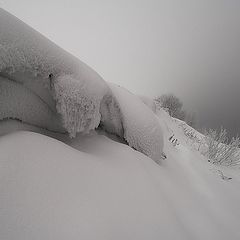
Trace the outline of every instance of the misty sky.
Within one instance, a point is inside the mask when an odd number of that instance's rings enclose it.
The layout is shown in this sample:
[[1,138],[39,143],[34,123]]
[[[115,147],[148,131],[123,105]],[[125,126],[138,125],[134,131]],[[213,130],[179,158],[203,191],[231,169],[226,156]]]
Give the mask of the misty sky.
[[185,106],[196,110],[201,123],[210,126],[224,125],[233,135],[240,132],[240,113],[238,112],[240,101],[240,0],[234,0],[117,0],[98,0],[92,1],[70,0],[66,1],[56,0],[47,1],[21,0],[0,0],[0,6],[16,16],[95,69],[105,80],[114,82],[124,86],[135,93],[152,97],[168,92],[174,93],[184,101]]

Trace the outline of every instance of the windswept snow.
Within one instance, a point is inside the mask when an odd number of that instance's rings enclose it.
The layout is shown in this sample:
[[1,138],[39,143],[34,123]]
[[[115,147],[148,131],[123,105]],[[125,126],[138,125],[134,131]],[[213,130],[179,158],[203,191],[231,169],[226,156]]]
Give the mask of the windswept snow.
[[[126,139],[130,146],[145,154],[155,160],[159,160],[161,156],[163,144],[160,127],[152,112],[147,110],[144,104],[137,98],[126,91],[114,88],[111,90],[106,82],[93,70],[85,64],[53,43],[18,19],[0,8],[0,90],[1,94],[0,109],[0,120],[5,119],[17,119],[25,123],[60,132],[67,131],[71,137],[75,137],[77,133],[89,133],[89,131],[95,129],[100,125],[109,132]],[[145,118],[140,117],[142,112],[145,116]],[[127,98],[127,102],[122,99]]]
[[[100,121],[100,102],[108,90],[107,86],[103,79],[93,70],[85,64],[50,41],[27,25],[2,9],[0,9],[0,75],[10,81],[18,82],[29,91],[33,93],[44,101],[48,107],[55,110],[55,100],[57,103],[57,111],[61,114],[63,125],[72,137],[78,132],[86,132],[97,127]],[[28,112],[32,117],[28,123],[34,124],[35,120],[33,112]],[[26,113],[25,104],[18,109],[23,111],[22,115]],[[8,103],[3,103],[7,109]],[[20,103],[22,99],[17,99]],[[9,116],[3,116],[6,118]]]
[[114,84],[108,83],[114,95],[119,106],[122,117],[122,122],[124,130],[124,139],[128,142],[130,146],[141,152],[145,154],[156,161],[160,161],[162,155],[164,142],[163,141],[163,134],[159,123],[155,115],[138,97],[126,90]]
[[53,240],[65,239],[104,240],[147,240],[171,240],[175,239],[182,240],[202,239],[209,240],[217,239],[222,240],[228,239],[235,240],[240,239],[239,223],[240,211],[238,206],[240,198],[239,187],[240,181],[239,174],[234,172],[232,181],[224,181],[212,173],[209,169],[209,164],[201,158],[201,156],[181,145],[175,148],[170,144],[166,143],[164,150],[168,156],[167,160],[160,166],[141,154],[122,144],[117,143],[103,136],[92,133],[87,136],[79,136],[69,141],[74,149],[56,140],[43,135],[27,132],[18,132],[0,138],[0,233],[1,239],[12,240],[38,239]]
[[[217,167],[211,164],[202,156],[188,145],[184,131],[188,126],[171,118],[166,112],[159,110],[154,115],[150,99],[138,97],[123,88],[106,82],[93,70],[73,56],[63,50],[34,30],[10,14],[0,8],[0,239],[11,240],[39,239],[50,240],[80,239],[89,240],[160,240],[189,240],[196,239],[213,240],[240,240],[239,220],[240,216],[239,169]],[[140,153],[123,144],[119,143],[99,134],[100,130],[93,131],[99,126],[104,131],[114,134],[125,140],[130,146],[146,155]],[[149,160],[148,156],[156,161],[160,160],[163,150],[168,158],[159,165]],[[175,146],[167,140],[174,134],[180,144]],[[38,132],[15,132],[21,129]],[[200,138],[202,137],[197,131],[190,129]],[[66,136],[65,131],[69,133],[73,138]]]

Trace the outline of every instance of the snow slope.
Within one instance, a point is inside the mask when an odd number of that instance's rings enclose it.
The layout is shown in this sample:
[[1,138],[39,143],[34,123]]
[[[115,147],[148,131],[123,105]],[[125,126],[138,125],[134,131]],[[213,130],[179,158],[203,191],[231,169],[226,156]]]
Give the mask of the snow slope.
[[80,136],[71,140],[72,148],[52,138],[39,134],[27,132],[17,132],[0,138],[0,233],[1,239],[11,240],[32,239],[87,239],[91,240],[132,239],[149,239],[153,240],[164,239],[190,239],[229,239],[236,240],[240,238],[239,223],[240,211],[238,206],[240,198],[239,188],[240,180],[239,175],[232,173],[233,180],[229,181],[224,181],[209,171],[209,165],[196,153],[181,145],[176,148],[167,143],[164,150],[168,156],[167,160],[160,166],[155,163],[142,154],[124,145],[111,140],[104,136],[93,133],[87,136]]
[[[100,102],[109,89],[103,79],[93,70],[85,64],[47,39],[39,33],[18,19],[0,8],[0,75],[7,80],[21,83],[28,91],[31,95],[35,94],[36,97],[41,99],[40,104],[36,105],[36,108],[44,108],[40,105],[44,104],[54,111],[60,113],[63,121],[63,125],[68,132],[73,136],[78,132],[86,132],[97,127],[100,121]],[[50,121],[49,124],[48,128],[52,130]],[[24,106],[18,110],[24,110]],[[33,122],[35,115],[33,114]],[[21,101],[21,99],[16,100]]]
[[[93,240],[142,239],[158,240],[227,239],[236,240],[240,239],[239,221],[240,181],[239,170],[214,166],[188,145],[182,126],[163,111],[158,111],[155,116],[149,106],[149,101],[144,100],[147,106],[137,97],[126,90],[115,85],[106,83],[101,77],[83,63],[63,50],[17,19],[1,9],[0,14],[0,167],[0,239],[8,240],[43,239],[47,240],[76,239]],[[132,148],[127,145],[111,140],[106,132],[112,133],[125,139]],[[149,159],[159,160],[163,150],[168,158],[159,165]],[[167,140],[173,134],[179,141],[180,145],[175,146]],[[64,131],[68,132],[76,138],[69,138]],[[101,129],[93,130],[100,125]]]

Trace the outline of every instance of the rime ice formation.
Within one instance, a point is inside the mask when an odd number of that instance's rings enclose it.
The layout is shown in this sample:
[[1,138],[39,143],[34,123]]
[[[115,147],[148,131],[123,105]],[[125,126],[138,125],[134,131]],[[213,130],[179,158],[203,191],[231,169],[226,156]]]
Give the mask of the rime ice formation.
[[105,88],[99,89],[86,83],[86,82],[81,83],[73,76],[69,75],[65,75],[57,78],[54,84],[54,90],[55,94],[56,104],[57,111],[61,114],[63,121],[64,126],[73,138],[77,132],[89,132],[89,130],[97,128],[100,122],[101,117],[100,110],[100,104],[103,97],[105,93]]
[[124,130],[122,122],[122,117],[119,106],[116,101],[113,95],[106,95],[101,103],[100,109],[101,113],[101,124],[104,130],[105,130],[110,133],[116,134],[118,136],[122,138],[124,138]]
[[155,160],[160,159],[162,151],[163,144],[160,127],[153,114],[138,98],[126,91],[111,84],[110,86],[93,70],[85,64],[50,41],[42,35],[18,19],[0,8],[0,120],[9,119],[17,119],[25,123],[47,129],[51,131],[64,132],[68,132],[71,137],[75,137],[78,132],[83,133],[87,133],[91,130],[96,128],[100,125],[107,131],[123,138],[128,142],[130,146],[143,153]]
[[[21,21],[8,13],[0,8],[0,75],[6,79],[20,83],[27,90],[32,92],[46,103],[49,108],[60,113],[62,119],[63,125],[72,137],[78,132],[86,132],[97,127],[100,121],[100,102],[107,91],[107,86],[103,79],[93,70],[85,64],[53,43]],[[35,119],[34,114],[31,114],[33,118],[29,123],[35,123]],[[48,129],[52,129],[50,121],[46,124]],[[5,118],[10,116],[0,116]],[[24,106],[22,107],[25,112]]]

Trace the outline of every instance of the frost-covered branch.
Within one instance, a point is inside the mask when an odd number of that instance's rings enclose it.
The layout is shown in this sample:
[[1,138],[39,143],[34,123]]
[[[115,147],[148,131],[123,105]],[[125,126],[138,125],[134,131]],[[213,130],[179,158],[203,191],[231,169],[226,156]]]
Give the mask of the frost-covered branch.
[[240,164],[240,148],[239,150],[240,142],[240,138],[238,137],[233,137],[230,141],[228,138],[226,129],[225,129],[221,127],[220,130],[216,130],[210,129],[205,132],[205,136],[207,147],[207,151],[204,153],[212,163],[217,164],[225,165],[227,166]]

